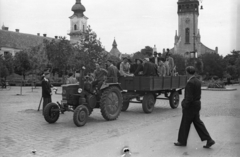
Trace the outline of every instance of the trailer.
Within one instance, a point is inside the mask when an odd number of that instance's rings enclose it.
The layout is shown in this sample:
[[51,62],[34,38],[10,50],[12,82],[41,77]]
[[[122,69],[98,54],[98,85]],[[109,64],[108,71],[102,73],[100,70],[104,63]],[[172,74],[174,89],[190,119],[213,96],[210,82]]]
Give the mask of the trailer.
[[[153,110],[157,99],[162,99],[169,100],[170,107],[173,109],[177,108],[179,104],[179,95],[182,94],[182,90],[185,88],[187,81],[187,77],[185,76],[167,76],[163,77],[153,76],[135,76],[133,77],[120,77],[119,80],[120,85],[122,89],[123,103],[122,111],[126,111],[128,108],[130,103],[140,103],[142,104],[142,108],[145,113],[151,113]],[[163,94],[165,98],[160,98],[159,96]],[[134,102],[133,99],[137,99]]]

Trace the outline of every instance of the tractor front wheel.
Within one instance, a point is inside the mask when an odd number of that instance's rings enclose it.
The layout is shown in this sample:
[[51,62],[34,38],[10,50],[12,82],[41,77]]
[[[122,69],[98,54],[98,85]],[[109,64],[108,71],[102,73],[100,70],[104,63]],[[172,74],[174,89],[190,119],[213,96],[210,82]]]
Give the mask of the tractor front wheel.
[[55,123],[58,119],[60,114],[60,110],[59,106],[55,103],[49,103],[49,105],[48,103],[44,109],[44,112],[43,112],[45,120],[49,123]]
[[74,124],[79,127],[84,126],[86,124],[89,114],[88,108],[87,107],[83,105],[79,105],[74,111],[73,118]]

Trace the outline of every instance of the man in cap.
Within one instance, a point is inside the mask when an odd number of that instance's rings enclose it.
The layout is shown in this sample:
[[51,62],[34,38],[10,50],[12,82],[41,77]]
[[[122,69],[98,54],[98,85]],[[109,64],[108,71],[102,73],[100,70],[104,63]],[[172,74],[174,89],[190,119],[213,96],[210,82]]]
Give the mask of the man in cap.
[[137,76],[141,75],[143,72],[143,60],[139,58],[138,58],[136,59],[135,60],[136,64],[137,62],[137,67],[135,71],[134,70],[134,75]]
[[178,142],[173,144],[175,144],[175,146],[186,146],[189,132],[191,124],[193,123],[196,130],[202,141],[208,140],[207,141],[206,146],[202,146],[205,148],[210,148],[213,144],[214,146],[215,142],[211,137],[208,132],[204,124],[201,120],[200,118],[201,100],[200,102],[201,96],[201,83],[195,76],[195,68],[192,66],[188,66],[186,69],[186,73],[188,78],[187,85],[186,83],[184,98],[182,102],[182,106],[183,110],[182,109],[183,114],[178,136]]
[[107,75],[108,71],[103,68],[100,67],[99,63],[95,63],[96,68],[97,69],[93,71],[94,80],[92,84],[94,89],[98,84],[98,88],[100,88]]
[[46,71],[43,76],[45,77],[42,79],[42,89],[43,105],[43,112],[44,114],[44,109],[47,104],[52,102],[51,98],[52,92],[51,90],[52,86],[49,80],[50,76],[50,73],[47,71]]
[[154,55],[151,59],[150,57],[150,62],[154,63],[154,64],[158,65],[158,63],[160,59],[158,56],[158,54],[155,50]]
[[108,70],[108,74],[107,75],[108,79],[110,79],[112,83],[114,83],[118,82],[118,74],[119,72],[116,66],[115,67],[112,60],[107,60]]

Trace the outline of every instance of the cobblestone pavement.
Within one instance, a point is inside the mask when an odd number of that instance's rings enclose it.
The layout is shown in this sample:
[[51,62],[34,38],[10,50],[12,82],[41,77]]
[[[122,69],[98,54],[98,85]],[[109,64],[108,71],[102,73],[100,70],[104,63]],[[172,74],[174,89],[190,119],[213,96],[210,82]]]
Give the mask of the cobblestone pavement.
[[[41,90],[39,87],[32,92],[31,87],[24,87],[22,96],[16,95],[20,93],[20,87],[12,87],[10,91],[0,91],[0,157],[7,157],[17,156],[22,157],[35,156],[52,157],[62,155],[71,152],[98,142],[106,140],[113,137],[117,137],[158,122],[175,117],[181,118],[181,107],[174,109],[170,108],[168,101],[164,100],[158,100],[156,104],[154,112],[150,114],[144,114],[140,104],[131,104],[131,105],[127,112],[121,113],[117,121],[105,121],[102,117],[99,109],[95,109],[84,127],[76,127],[74,124],[72,119],[73,115],[71,112],[67,112],[61,115],[57,123],[49,125],[44,119],[41,112],[38,112],[37,110],[41,95]],[[238,89],[235,91],[202,91],[202,106],[201,115],[206,117],[219,116],[232,116],[240,119],[240,86],[233,86]],[[53,95],[53,101],[56,102],[61,100],[61,95]],[[37,150],[36,154],[31,153],[32,150]]]

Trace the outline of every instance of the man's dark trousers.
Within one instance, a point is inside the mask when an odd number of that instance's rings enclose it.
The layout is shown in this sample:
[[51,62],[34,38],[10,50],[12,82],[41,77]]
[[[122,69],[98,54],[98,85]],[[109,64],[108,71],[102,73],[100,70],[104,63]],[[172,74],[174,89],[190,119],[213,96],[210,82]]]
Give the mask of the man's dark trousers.
[[42,111],[44,114],[44,110],[47,104],[52,102],[51,97],[43,97],[43,107]]
[[190,128],[191,127],[191,123],[193,123],[196,130],[202,141],[208,140],[212,139],[211,138],[203,122],[201,121],[199,112],[200,112],[201,107],[201,103],[200,101],[196,101],[190,108],[184,109],[183,108],[183,112],[182,119],[178,136],[178,142],[180,142],[182,144],[187,145],[187,141]]

